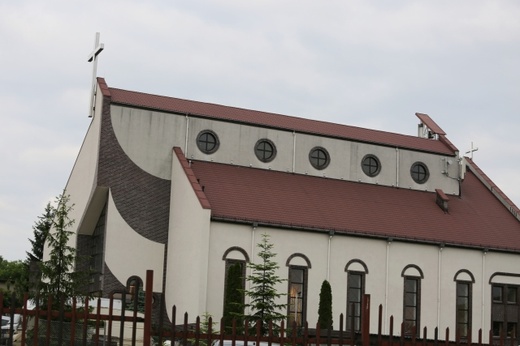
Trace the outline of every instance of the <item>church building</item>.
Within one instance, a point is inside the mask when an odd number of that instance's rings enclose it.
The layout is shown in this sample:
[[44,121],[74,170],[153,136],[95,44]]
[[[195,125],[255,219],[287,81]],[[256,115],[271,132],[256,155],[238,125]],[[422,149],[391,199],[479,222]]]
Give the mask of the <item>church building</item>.
[[288,322],[316,324],[320,289],[324,279],[332,286],[334,329],[339,329],[339,314],[346,315],[344,330],[353,323],[358,330],[361,323],[361,294],[371,294],[371,333],[377,333],[377,308],[383,304],[383,332],[388,334],[391,314],[397,324],[405,321],[405,333],[425,327],[456,330],[462,338],[482,328],[485,341],[489,330],[496,336],[502,331],[520,336],[520,211],[469,157],[462,157],[440,126],[426,114],[417,113],[409,118],[419,124],[417,134],[407,135],[202,102],[180,99],[109,87],[103,78],[97,78],[97,91],[91,123],[65,188],[75,208],[69,218],[74,219],[72,243],[79,255],[90,255],[93,273],[90,290],[108,296],[112,290],[124,288],[131,277],[145,278],[146,269],[154,270],[154,293],[164,296],[167,311],[175,304],[178,311],[193,316],[208,313],[220,319],[223,311],[227,269],[237,262],[249,274],[246,263],[259,261],[257,245],[267,233],[280,267],[277,274],[286,280],[276,288],[286,294],[279,303],[287,303]]

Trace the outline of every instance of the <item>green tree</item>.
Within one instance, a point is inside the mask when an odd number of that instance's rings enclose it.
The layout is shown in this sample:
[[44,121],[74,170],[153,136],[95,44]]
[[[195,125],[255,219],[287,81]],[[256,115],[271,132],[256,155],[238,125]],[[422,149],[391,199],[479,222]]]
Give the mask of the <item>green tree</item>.
[[[17,306],[21,306],[22,304],[23,293],[23,289],[20,288],[24,278],[26,274],[26,268],[23,262],[19,260],[13,261],[9,261],[0,256],[0,283],[4,284],[6,288],[0,288],[0,292],[4,292],[4,305],[9,307],[13,303]],[[15,300],[16,301],[12,302],[12,293],[15,293]]]
[[46,206],[43,215],[39,216],[33,227],[33,231],[34,239],[29,239],[31,246],[31,252],[26,252],[27,256],[26,262],[28,263],[34,261],[41,262],[43,259],[43,254],[45,241],[48,234],[50,230],[52,225],[52,221],[54,217],[54,209],[49,202]]
[[244,301],[243,278],[243,264],[238,262],[231,265],[228,269],[226,280],[224,307],[223,315],[225,328],[227,333],[231,333],[233,320],[234,318],[236,321],[236,325],[239,329],[243,323],[242,318],[244,311],[243,307]]
[[330,283],[326,280],[324,280],[321,287],[319,299],[318,320],[319,325],[321,329],[328,329],[332,328],[333,324],[332,307],[332,295]]
[[44,212],[38,219],[33,226],[33,239],[29,239],[31,246],[31,251],[26,251],[27,256],[24,262],[24,273],[17,285],[17,292],[21,297],[25,292],[29,292],[32,298],[38,290],[39,285],[41,278],[40,266],[43,259],[44,246],[46,238],[52,226],[52,222],[54,215],[54,209],[49,202],[47,203]]
[[75,248],[69,245],[69,239],[73,232],[69,230],[75,222],[68,217],[73,207],[69,205],[69,195],[61,194],[56,199],[56,206],[51,207],[53,218],[51,222],[51,230],[47,233],[46,238],[50,250],[48,260],[41,262],[41,279],[39,291],[42,297],[46,297],[50,295],[57,305],[63,299],[75,297],[81,298],[86,292],[82,291],[87,279],[86,273],[82,272],[75,272],[76,256]]
[[274,332],[279,330],[278,322],[284,320],[286,316],[279,311],[287,309],[287,304],[280,304],[275,301],[286,294],[280,293],[276,290],[275,286],[285,280],[276,275],[276,271],[279,267],[277,263],[273,260],[276,255],[272,250],[274,245],[269,240],[269,235],[262,233],[262,241],[257,246],[260,250],[257,256],[261,259],[260,263],[249,263],[248,266],[253,272],[246,279],[251,285],[249,290],[245,290],[245,295],[250,298],[250,303],[244,306],[250,309],[250,315],[244,316],[251,321],[262,320],[261,333],[265,336],[269,330],[269,325],[272,321]]

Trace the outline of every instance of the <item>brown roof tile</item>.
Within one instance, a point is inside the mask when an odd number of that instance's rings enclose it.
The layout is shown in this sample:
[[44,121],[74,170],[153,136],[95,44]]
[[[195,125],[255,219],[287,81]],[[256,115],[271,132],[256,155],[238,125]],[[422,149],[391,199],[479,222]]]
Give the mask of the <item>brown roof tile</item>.
[[262,224],[337,232],[359,235],[438,243],[449,245],[495,249],[520,252],[520,223],[493,195],[472,172],[468,172],[462,185],[462,197],[450,196],[448,214],[436,205],[436,193],[403,189],[266,170],[200,161],[194,161],[191,168],[205,189],[205,193],[212,207],[212,217],[217,220],[226,220],[244,222],[257,222]]

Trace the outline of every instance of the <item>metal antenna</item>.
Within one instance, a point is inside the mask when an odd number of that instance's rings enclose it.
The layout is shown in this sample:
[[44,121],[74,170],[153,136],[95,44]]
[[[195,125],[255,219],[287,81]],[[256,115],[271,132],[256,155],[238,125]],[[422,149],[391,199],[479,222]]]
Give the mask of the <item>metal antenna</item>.
[[97,89],[97,84],[96,80],[97,74],[97,56],[103,51],[104,47],[103,43],[99,43],[100,38],[100,34],[101,33],[97,32],[95,38],[95,42],[94,49],[88,57],[88,62],[93,62],[92,84],[91,91],[91,96],[89,112],[89,117],[93,117],[95,110],[95,101]]

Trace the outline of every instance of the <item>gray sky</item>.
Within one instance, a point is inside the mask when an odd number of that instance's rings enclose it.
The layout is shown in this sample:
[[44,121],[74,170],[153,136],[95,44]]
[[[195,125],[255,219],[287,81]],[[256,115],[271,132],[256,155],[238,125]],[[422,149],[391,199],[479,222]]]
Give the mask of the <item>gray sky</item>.
[[516,204],[520,206],[520,136],[515,133],[520,130],[520,4],[518,0],[416,1],[348,0],[311,1],[255,0],[125,1],[0,0],[0,255],[9,260],[23,259],[30,246],[27,238],[32,238],[32,226],[48,201],[53,201],[64,187],[89,124],[88,111],[92,66],[86,60],[93,48],[95,32],[99,31],[106,49],[99,55],[98,73],[112,87],[260,110],[414,135],[419,124],[414,112],[427,113],[437,122],[461,152],[468,151],[473,140],[478,149],[473,159]]

